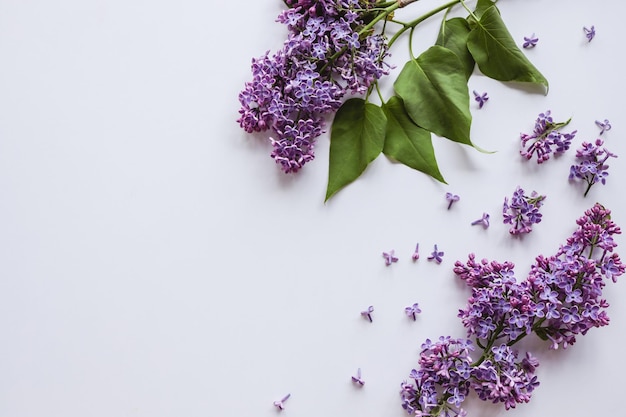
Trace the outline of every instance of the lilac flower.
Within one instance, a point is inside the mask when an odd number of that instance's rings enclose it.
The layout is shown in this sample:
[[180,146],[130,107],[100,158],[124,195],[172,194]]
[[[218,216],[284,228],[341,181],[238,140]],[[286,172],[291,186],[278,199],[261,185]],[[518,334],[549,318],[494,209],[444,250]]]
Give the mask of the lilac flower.
[[535,36],[534,32],[530,37],[524,37],[524,39],[523,48],[527,49],[529,48],[533,48],[536,46],[539,39],[540,38],[535,37]]
[[284,408],[284,404],[290,397],[290,393],[289,393],[282,398],[282,399],[275,401],[274,401],[273,405],[278,408],[278,410],[282,411]]
[[411,306],[405,307],[405,312],[408,317],[411,318],[415,321],[416,321],[416,315],[420,313],[421,313],[421,309],[419,307],[418,303],[415,303]]
[[270,56],[269,52],[251,61],[252,80],[247,82],[239,95],[240,107],[238,123],[247,132],[271,131],[272,157],[285,173],[296,172],[313,159],[316,140],[324,131],[324,115],[335,112],[340,106],[346,94],[364,94],[374,82],[389,73],[390,68],[384,61],[388,54],[388,48],[384,36],[369,32],[361,36],[369,11],[376,3],[372,0],[321,0],[315,3],[308,0],[286,0],[288,8],[278,16],[277,20],[288,28],[288,36],[280,50]]
[[395,252],[394,250],[390,250],[389,252],[383,252],[382,255],[384,257],[386,266],[390,266],[393,262],[394,263],[398,261],[398,258],[394,256]]
[[601,135],[605,132],[610,130],[612,126],[611,125],[608,119],[604,119],[604,121],[603,122],[596,120],[595,123],[601,130],[599,134],[600,135]]
[[472,222],[471,225],[482,225],[485,229],[489,227],[490,223],[489,221],[490,217],[491,216],[487,213],[483,213],[482,217]]
[[587,183],[587,187],[583,195],[586,196],[593,185],[599,182],[605,185],[609,167],[606,163],[609,158],[616,158],[617,156],[604,147],[602,139],[596,139],[595,143],[583,142],[582,147],[577,150],[576,155],[579,164],[570,166],[569,180],[580,179]]
[[476,91],[474,89],[473,93],[475,101],[477,101],[479,105],[479,109],[483,109],[482,108],[484,105],[489,99],[489,98],[486,92],[482,94],[480,94]]
[[539,164],[548,160],[553,153],[556,157],[569,149],[572,140],[575,136],[576,130],[569,133],[561,133],[559,130],[568,125],[571,119],[564,122],[554,122],[551,116],[549,110],[544,113],[540,113],[536,119],[534,128],[532,134],[521,133],[520,137],[522,148],[519,153],[525,158],[529,160],[536,157]]
[[444,252],[442,251],[438,251],[438,247],[436,243],[434,246],[434,249],[430,256],[426,259],[431,260],[433,260],[437,262],[439,264],[441,263],[443,259],[442,258],[444,254]]
[[371,322],[373,322],[372,318],[372,314],[374,310],[374,308],[373,306],[369,306],[367,309],[367,310],[361,312],[361,316],[368,319]]
[[353,382],[354,383],[362,387],[365,383],[366,382],[362,379],[361,372],[361,368],[359,368],[358,367],[356,376],[352,376],[351,378]]
[[588,41],[589,42],[591,42],[595,36],[596,34],[595,28],[593,25],[588,29],[587,27],[583,27],[583,30]]
[[457,201],[459,201],[460,197],[459,196],[449,192],[447,192],[446,195],[446,199],[449,203],[447,209],[448,207],[448,211],[451,208],[453,203]]
[[419,243],[417,243],[413,255],[412,253],[412,257],[413,261],[417,261],[419,258]]
[[510,234],[515,235],[531,233],[533,224],[541,222],[542,216],[538,211],[546,197],[538,194],[534,191],[528,196],[524,194],[524,190],[518,186],[510,200],[505,197],[503,208],[503,223],[512,225],[509,230]]

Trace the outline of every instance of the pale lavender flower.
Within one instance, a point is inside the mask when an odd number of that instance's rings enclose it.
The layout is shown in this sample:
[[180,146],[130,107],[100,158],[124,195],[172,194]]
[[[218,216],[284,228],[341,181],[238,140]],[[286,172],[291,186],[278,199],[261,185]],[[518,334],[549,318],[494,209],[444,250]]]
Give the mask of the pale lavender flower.
[[415,303],[411,306],[409,306],[405,307],[405,312],[408,317],[414,319],[412,320],[416,321],[416,315],[422,312],[421,311],[421,310],[418,303]]
[[529,37],[524,37],[523,49],[524,48],[528,49],[529,48],[533,48],[536,46],[539,39],[537,36],[536,38],[534,33]]
[[438,246],[436,243],[434,246],[434,249],[430,256],[428,256],[427,260],[432,260],[436,261],[439,265],[441,263],[443,259],[442,258],[444,254],[444,252],[438,250]]
[[273,402],[273,405],[278,408],[278,410],[282,411],[284,408],[284,403],[289,399],[291,394],[289,393],[286,395],[281,399]]
[[369,306],[368,308],[360,313],[362,317],[367,319],[371,322],[373,322],[372,318],[372,314],[374,310],[374,308],[373,306]]
[[595,121],[595,123],[601,130],[599,134],[600,135],[601,135],[607,131],[611,130],[612,127],[608,119],[604,119],[604,121],[603,122],[598,120]]
[[447,209],[448,207],[448,210],[452,207],[453,203],[460,200],[460,198],[459,196],[449,192],[447,192],[445,198],[446,196],[446,199],[449,203]]
[[351,377],[351,378],[353,382],[354,383],[360,386],[362,386],[366,383],[365,382],[362,378],[361,373],[361,368],[358,368],[357,371],[356,375]]
[[482,217],[472,222],[471,221],[471,225],[482,225],[485,229],[489,227],[490,223],[489,218],[490,220],[490,215],[487,213],[483,213]]
[[481,94],[474,90],[473,93],[475,101],[478,102],[479,108],[481,110],[484,105],[489,99],[488,95],[486,92]]
[[383,252],[382,255],[384,257],[385,261],[385,265],[388,266],[398,261],[398,259],[399,258],[395,257],[395,251],[393,250],[388,251],[390,252]]
[[594,38],[596,34],[595,28],[593,25],[588,29],[587,27],[583,27],[583,30],[588,42],[591,42]]

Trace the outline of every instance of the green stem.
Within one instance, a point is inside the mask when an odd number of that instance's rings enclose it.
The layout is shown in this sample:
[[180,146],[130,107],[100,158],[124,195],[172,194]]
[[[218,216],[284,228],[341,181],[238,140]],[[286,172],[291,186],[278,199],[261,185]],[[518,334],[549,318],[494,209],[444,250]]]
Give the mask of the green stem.
[[408,23],[404,23],[402,28],[389,40],[388,44],[389,48],[402,34],[408,30],[413,28],[423,21],[461,2],[461,0],[453,0],[449,2],[438,7],[427,13]]

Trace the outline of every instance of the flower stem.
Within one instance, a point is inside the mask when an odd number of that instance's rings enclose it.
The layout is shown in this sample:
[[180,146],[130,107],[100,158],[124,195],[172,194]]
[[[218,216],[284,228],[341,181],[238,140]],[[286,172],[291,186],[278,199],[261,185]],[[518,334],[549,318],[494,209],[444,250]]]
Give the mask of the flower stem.
[[449,8],[461,2],[461,0],[453,0],[440,6],[410,22],[404,23],[402,28],[389,40],[388,44],[389,48],[402,34],[408,30],[413,28],[423,21],[435,15],[440,12]]

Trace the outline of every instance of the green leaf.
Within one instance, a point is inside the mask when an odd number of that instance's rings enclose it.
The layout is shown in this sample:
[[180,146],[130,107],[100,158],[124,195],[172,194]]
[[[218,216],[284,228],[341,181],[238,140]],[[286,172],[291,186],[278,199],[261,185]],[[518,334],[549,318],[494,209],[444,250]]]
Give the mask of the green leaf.
[[445,47],[455,53],[463,65],[466,79],[469,79],[474,70],[475,62],[473,57],[467,47],[467,39],[470,32],[470,26],[466,19],[460,18],[453,18],[448,20],[444,20],[441,25],[437,40],[435,44]]
[[325,202],[341,189],[359,177],[368,165],[372,161],[381,153],[383,148],[387,121],[384,112],[380,107],[359,98],[353,98],[345,101],[336,114],[331,128],[329,164],[329,176]]
[[520,50],[511,36],[504,23],[497,8],[493,6],[484,12],[479,21],[475,22],[468,38],[467,46],[475,60],[482,73],[491,78],[501,81],[509,81],[526,82],[544,86],[548,89],[548,81],[533,65]]
[[441,182],[446,183],[439,170],[435,155],[430,132],[416,125],[406,112],[402,99],[397,96],[392,96],[382,107],[387,119],[387,125],[385,141],[383,151],[385,155],[401,163],[426,174],[436,179]]
[[471,145],[470,137],[471,115],[469,108],[469,94],[463,65],[455,53],[441,46],[436,45],[429,48],[417,58],[406,63],[394,84],[395,91],[403,100],[408,114],[417,125],[434,133],[460,143]]
[[495,6],[495,1],[489,0],[478,0],[475,9],[473,13],[477,18],[480,18],[486,10],[488,10],[490,7]]

